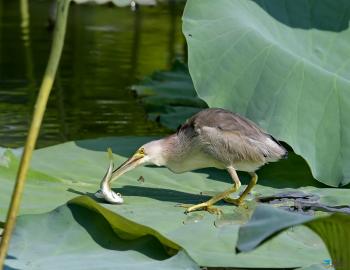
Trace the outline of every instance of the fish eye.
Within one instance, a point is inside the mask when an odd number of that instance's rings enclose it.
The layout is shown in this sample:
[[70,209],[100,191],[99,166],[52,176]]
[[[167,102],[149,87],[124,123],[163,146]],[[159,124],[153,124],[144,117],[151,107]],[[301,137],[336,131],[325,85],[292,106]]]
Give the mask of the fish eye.
[[144,148],[140,148],[138,152],[140,154],[144,155],[145,153]]

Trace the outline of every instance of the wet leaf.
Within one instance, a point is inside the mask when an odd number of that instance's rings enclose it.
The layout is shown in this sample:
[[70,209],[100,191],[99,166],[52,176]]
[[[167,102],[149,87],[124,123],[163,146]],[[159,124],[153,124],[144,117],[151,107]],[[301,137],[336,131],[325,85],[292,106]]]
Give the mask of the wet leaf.
[[275,194],[270,196],[263,197],[259,197],[258,200],[259,202],[266,203],[270,204],[274,206],[279,205],[280,208],[284,208],[285,210],[304,213],[309,213],[313,214],[314,211],[321,211],[326,212],[337,213],[350,214],[350,205],[338,205],[330,206],[326,204],[320,203],[320,197],[314,194],[309,194],[304,192],[298,191],[289,191]]
[[157,238],[149,235],[141,236],[133,240],[126,240],[119,236],[104,216],[87,208],[74,204],[60,206],[48,214],[30,215],[19,216],[4,269],[82,269],[124,269],[199,269],[196,263],[184,252],[180,251],[174,256],[169,255]]
[[268,242],[282,232],[297,225],[304,225],[319,235],[326,245],[330,253],[332,259],[327,261],[329,261],[328,266],[334,265],[337,270],[343,270],[350,269],[350,251],[349,247],[350,237],[350,215],[346,215],[337,213],[320,217],[316,216],[309,216],[293,213],[275,208],[270,206],[258,206],[251,219],[248,223],[241,227],[239,231],[239,235],[237,243],[237,250],[245,252],[252,250],[263,244]]
[[[77,205],[104,217],[119,237],[133,236],[142,237],[149,235],[158,239],[159,243],[170,251],[181,247],[198,265],[216,267],[281,267],[301,267],[319,263],[325,258],[330,257],[320,239],[305,228],[289,231],[253,252],[245,254],[235,254],[235,246],[240,225],[248,220],[256,207],[255,198],[270,196],[283,192],[300,191],[320,197],[318,202],[331,206],[350,204],[349,189],[328,188],[313,179],[305,161],[297,155],[291,154],[289,159],[267,165],[258,171],[259,179],[258,184],[249,197],[249,201],[240,208],[221,202],[216,206],[223,211],[223,218],[203,212],[197,212],[190,215],[184,215],[184,208],[175,207],[179,204],[195,204],[208,200],[209,196],[227,189],[232,185],[232,181],[224,170],[207,169],[179,174],[174,174],[165,168],[150,166],[135,169],[113,183],[114,191],[122,194],[125,201],[123,205],[111,205],[97,199],[93,195],[106,171],[109,161],[107,150],[109,146],[113,151],[115,164],[119,165],[140,146],[155,138],[145,137],[119,137],[71,142],[37,150],[34,154],[20,213],[41,213],[50,211],[74,198],[68,205]],[[19,158],[9,150],[4,154],[8,161],[7,166],[0,166],[0,220],[4,220],[14,181]],[[240,173],[243,187],[250,181],[248,174]],[[11,255],[18,256],[22,252],[13,247]],[[142,175],[146,181],[141,185],[137,180]]]
[[350,31],[349,27],[350,11],[350,2],[345,0],[335,2],[331,0],[318,1],[306,0],[297,1],[291,0],[225,0],[220,2],[209,0],[198,1],[189,0],[185,6],[183,31],[187,40],[189,51],[189,70],[199,97],[206,101],[210,107],[221,107],[235,111],[251,119],[276,137],[286,142],[293,147],[294,151],[302,156],[307,160],[316,179],[330,186],[340,186],[350,183],[350,109],[350,62],[343,58],[350,54]]

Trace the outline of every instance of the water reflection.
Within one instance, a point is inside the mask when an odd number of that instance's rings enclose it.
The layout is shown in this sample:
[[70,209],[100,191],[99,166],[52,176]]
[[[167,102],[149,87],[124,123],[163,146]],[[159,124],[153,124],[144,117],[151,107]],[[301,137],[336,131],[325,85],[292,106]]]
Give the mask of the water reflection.
[[[141,7],[134,12],[129,8],[112,8],[107,6],[71,5],[65,46],[55,85],[48,106],[39,140],[39,147],[69,140],[105,136],[128,135],[156,135],[167,133],[167,130],[146,119],[144,108],[129,90],[130,85],[137,83],[138,79],[150,74],[155,70],[168,68],[174,57],[182,57],[184,40],[181,33],[181,16],[183,5],[170,0],[169,3],[152,7]],[[14,147],[23,145],[36,96],[44,71],[50,47],[52,33],[46,29],[50,1],[30,1],[29,12],[25,1],[8,1],[0,0],[0,145]]]

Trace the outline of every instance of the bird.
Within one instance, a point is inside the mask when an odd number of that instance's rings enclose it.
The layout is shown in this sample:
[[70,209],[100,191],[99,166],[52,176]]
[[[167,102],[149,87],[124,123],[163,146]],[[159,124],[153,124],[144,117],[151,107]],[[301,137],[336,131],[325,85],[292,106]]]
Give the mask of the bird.
[[[217,194],[205,202],[193,205],[181,204],[181,206],[186,208],[186,213],[199,210],[204,210],[214,214],[221,212],[212,205],[221,200],[239,206],[257,183],[258,177],[256,172],[259,168],[267,163],[277,161],[288,156],[288,152],[278,140],[250,120],[236,113],[220,108],[208,108],[200,111],[188,119],[177,129],[176,133],[160,139],[148,142],[137,149],[133,155],[117,168],[113,169],[113,163],[111,162],[107,172],[100,184],[100,190],[96,193],[97,197],[102,198],[111,203],[120,204],[124,202],[120,194],[111,190],[111,183],[125,173],[141,165],[152,164],[158,166],[164,166],[174,173],[181,173],[203,168],[211,167],[226,170],[232,179],[232,186],[228,189]],[[250,182],[237,199],[230,198],[230,194],[239,190],[241,183],[237,171],[248,172],[251,176]]]

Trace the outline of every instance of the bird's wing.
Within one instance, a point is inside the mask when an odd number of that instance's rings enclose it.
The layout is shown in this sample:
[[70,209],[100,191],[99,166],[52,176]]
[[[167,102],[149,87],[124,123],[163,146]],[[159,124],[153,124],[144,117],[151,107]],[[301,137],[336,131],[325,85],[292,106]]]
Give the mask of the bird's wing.
[[191,137],[198,136],[202,145],[206,146],[206,150],[217,157],[223,158],[226,160],[234,161],[247,160],[263,162],[265,158],[271,156],[271,151],[275,144],[274,139],[255,124],[249,120],[240,116],[240,115],[221,109],[212,108],[201,111],[186,121],[184,125],[178,130]]
[[196,131],[200,133],[198,136],[204,151],[215,156],[218,159],[228,164],[244,161],[260,162],[264,163],[268,153],[264,144],[259,141],[254,139],[243,135],[239,132],[235,130],[222,130],[216,127],[203,126]]
[[193,130],[201,129],[204,127],[209,127],[216,128],[223,131],[227,132],[231,132],[235,134],[239,133],[242,136],[244,136],[257,139],[263,136],[269,135],[260,128],[253,122],[235,113],[233,113],[223,109],[213,108],[201,111],[186,121],[184,125],[179,129],[191,127],[195,129]]

